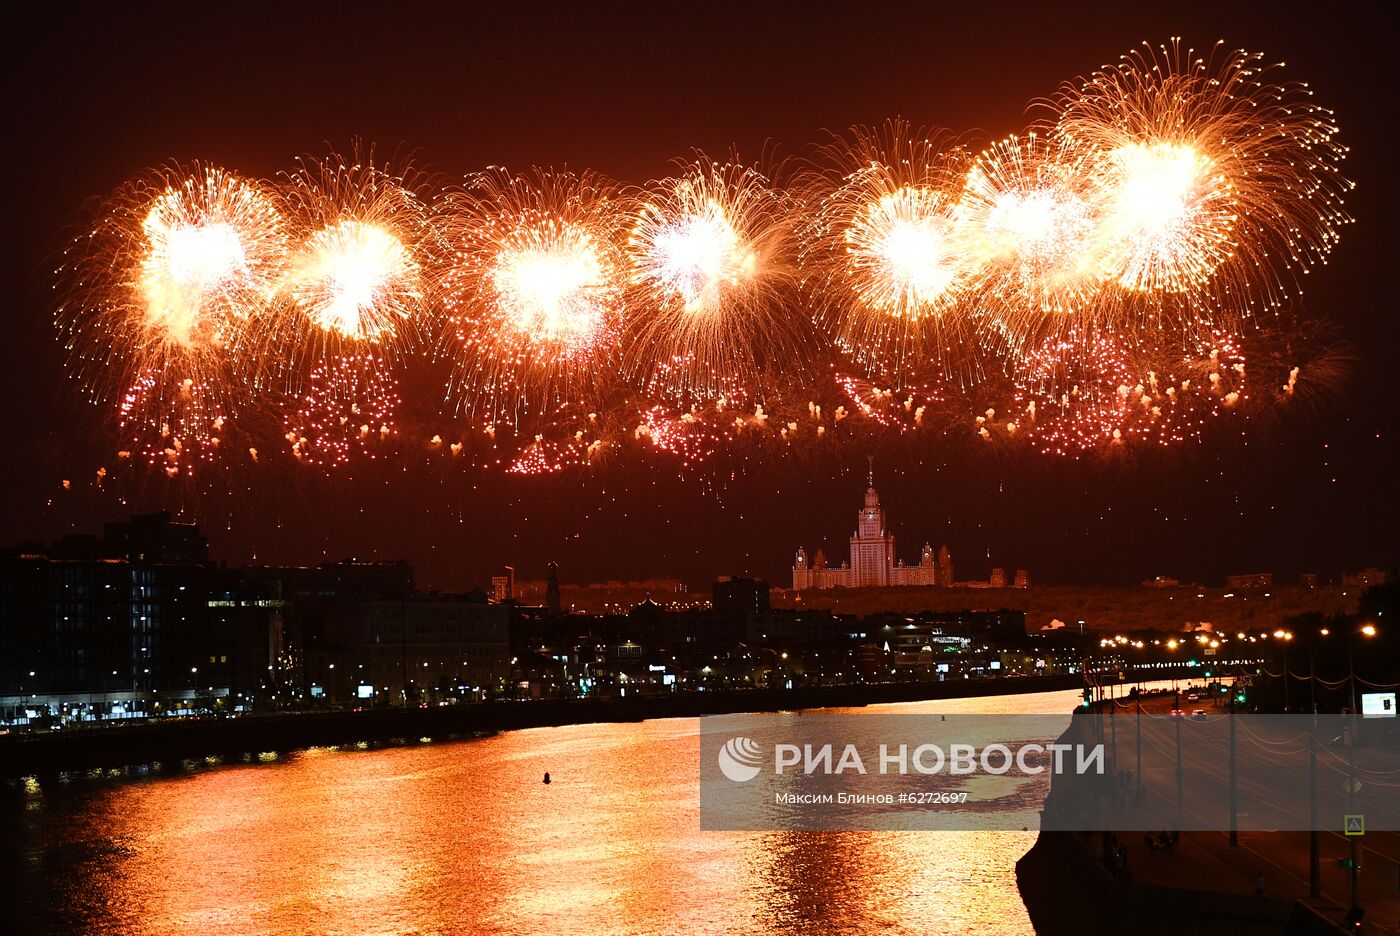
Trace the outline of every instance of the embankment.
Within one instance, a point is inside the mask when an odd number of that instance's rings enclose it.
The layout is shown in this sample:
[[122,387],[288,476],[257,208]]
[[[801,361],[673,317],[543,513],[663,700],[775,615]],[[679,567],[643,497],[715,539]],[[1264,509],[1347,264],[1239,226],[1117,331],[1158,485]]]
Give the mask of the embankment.
[[101,726],[26,735],[18,733],[0,737],[0,779],[178,761],[211,756],[234,757],[253,753],[424,737],[444,738],[525,728],[746,712],[788,710],[1074,690],[1082,685],[1078,675],[905,684],[691,693],[663,696],[607,699],[511,701],[412,708],[380,708],[355,711],[304,712],[222,718],[214,717],[123,726]]

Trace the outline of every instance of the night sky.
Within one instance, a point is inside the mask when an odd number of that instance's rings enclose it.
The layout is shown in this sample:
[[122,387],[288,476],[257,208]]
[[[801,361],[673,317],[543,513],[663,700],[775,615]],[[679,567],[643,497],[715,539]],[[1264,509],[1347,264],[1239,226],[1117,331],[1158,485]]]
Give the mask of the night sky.
[[801,154],[831,131],[901,115],[916,124],[1001,136],[1026,126],[1026,104],[1138,45],[1179,35],[1199,49],[1221,39],[1287,62],[1285,77],[1309,82],[1342,124],[1354,218],[1325,267],[1304,279],[1306,311],[1332,320],[1358,353],[1352,378],[1335,406],[1178,449],[1104,461],[1069,461],[944,444],[931,434],[884,445],[876,455],[877,482],[907,562],[925,539],[950,546],[961,577],[985,576],[990,566],[1025,567],[1042,583],[1121,583],[1161,574],[1211,582],[1231,572],[1270,570],[1285,578],[1397,563],[1395,277],[1395,7],[1388,4],[1208,4],[997,4],[973,11],[939,3],[647,6],[465,4],[442,8],[341,4],[185,6],[58,5],[9,30],[8,186],[1,258],[8,290],[0,352],[5,448],[0,542],[48,538],[143,509],[169,508],[203,522],[219,559],[301,563],[349,556],[409,559],[425,585],[469,588],[506,563],[533,578],[554,558],[566,582],[671,575],[700,585],[716,574],[759,574],[783,583],[796,545],[842,551],[864,485],[864,453],[771,458],[733,470],[680,473],[658,461],[618,461],[597,470],[525,479],[487,472],[355,468],[328,481],[312,472],[261,470],[200,495],[155,483],[93,490],[89,479],[113,449],[104,419],[67,376],[53,325],[52,267],[85,202],[170,159],[203,159],[261,178],[292,168],[294,157],[364,138],[384,151],[413,150],[421,167],[451,177],[491,164],[591,168],[622,181],[645,182],[696,147],[716,155]]

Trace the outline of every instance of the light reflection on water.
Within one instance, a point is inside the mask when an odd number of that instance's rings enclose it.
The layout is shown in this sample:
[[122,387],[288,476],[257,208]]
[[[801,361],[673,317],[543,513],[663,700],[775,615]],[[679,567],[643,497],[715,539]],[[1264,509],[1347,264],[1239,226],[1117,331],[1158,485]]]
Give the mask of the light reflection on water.
[[[666,719],[633,724],[584,725],[513,732],[478,740],[363,751],[316,750],[283,756],[276,764],[228,766],[182,776],[28,795],[27,807],[6,812],[0,858],[20,923],[32,932],[145,933],[410,933],[913,932],[1031,933],[1015,883],[1014,862],[1033,844],[1035,832],[720,833],[699,831],[697,719]],[[1077,692],[867,707],[863,712],[1065,714],[1076,704]]]

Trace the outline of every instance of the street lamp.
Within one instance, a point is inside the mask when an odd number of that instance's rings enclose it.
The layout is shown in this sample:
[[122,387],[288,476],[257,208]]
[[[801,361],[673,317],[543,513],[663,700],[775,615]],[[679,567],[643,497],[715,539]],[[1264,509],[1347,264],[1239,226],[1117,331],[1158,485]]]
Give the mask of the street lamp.
[[[1318,828],[1316,735],[1317,717],[1315,661],[1317,649],[1321,646],[1321,642],[1309,635],[1309,664],[1308,675],[1312,720],[1309,732],[1310,829],[1309,836],[1309,895],[1315,898],[1320,896],[1320,837]],[[1317,632],[1320,637],[1327,637],[1331,631],[1324,626]]]
[[1368,638],[1376,636],[1377,630],[1373,624],[1368,623],[1353,631],[1347,640],[1348,651],[1349,677],[1351,704],[1351,711],[1354,718],[1357,711],[1356,682],[1354,667],[1354,636],[1358,633]]
[[[1354,757],[1354,751],[1358,738],[1356,683],[1354,664],[1354,653],[1355,635],[1359,633],[1368,638],[1376,635],[1377,630],[1374,624],[1368,623],[1349,632],[1347,641],[1350,695],[1351,727],[1348,731],[1348,812],[1356,812],[1355,799],[1356,787]],[[1357,878],[1358,874],[1357,861],[1357,837],[1349,836],[1350,853],[1349,882],[1349,905],[1354,908],[1357,903]]]
[[1284,666],[1283,677],[1283,705],[1285,714],[1289,711],[1289,688],[1290,674],[1288,660],[1288,648],[1293,639],[1293,632],[1280,629],[1275,631],[1273,635],[1276,639],[1283,641],[1283,662]]

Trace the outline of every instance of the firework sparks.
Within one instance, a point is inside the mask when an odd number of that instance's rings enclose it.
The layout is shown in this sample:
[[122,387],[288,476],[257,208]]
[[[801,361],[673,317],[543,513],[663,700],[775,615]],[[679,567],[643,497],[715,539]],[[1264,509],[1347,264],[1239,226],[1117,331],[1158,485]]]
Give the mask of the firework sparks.
[[1273,70],[1259,55],[1218,46],[1204,59],[1174,40],[1169,46],[1143,48],[1063,89],[1054,104],[1060,113],[1055,133],[1070,147],[1107,154],[1102,179],[1105,207],[1098,262],[1101,276],[1132,293],[1183,293],[1210,301],[1197,304],[1227,326],[1257,302],[1274,307],[1286,294],[1284,268],[1307,269],[1331,251],[1347,219],[1341,197],[1351,186],[1338,171],[1347,150],[1334,140],[1339,130],[1330,111],[1313,103],[1306,85],[1270,83]]
[[267,341],[261,350],[278,359],[351,350],[374,345],[383,354],[411,350],[423,333],[425,288],[423,266],[430,241],[424,207],[403,176],[375,164],[371,153],[349,160],[334,155],[321,159],[305,158],[285,186],[289,213],[302,233],[281,292],[284,301],[277,326],[259,336]]
[[681,175],[656,183],[639,198],[628,247],[635,330],[628,338],[628,369],[643,384],[681,398],[711,399],[726,392],[724,381],[752,384],[761,370],[788,360],[799,339],[779,291],[787,279],[785,270],[790,206],[760,173],[740,165],[714,163],[704,158],[683,166]]
[[218,453],[227,420],[208,391],[190,378],[169,380],[158,369],[142,372],[123,394],[118,405],[118,426],[125,445],[119,457],[140,456],[150,468],[161,470],[169,477],[194,476],[197,463],[210,463]]
[[[923,426],[930,406],[937,406],[943,402],[942,395],[927,387],[880,387],[865,379],[838,373],[834,379],[853,411],[883,429],[904,433]],[[834,413],[834,419],[838,422],[845,418],[846,409],[841,405]]]
[[[1145,347],[1096,330],[1079,330],[1049,338],[1020,362],[1015,376],[1016,390],[1012,420],[1037,450],[1047,454],[1077,457],[1106,447],[1130,445],[1168,447],[1202,439],[1209,423],[1247,400],[1245,356],[1237,338],[1224,332],[1209,333],[1173,353],[1165,348]],[[977,422],[984,429],[997,422],[990,416]]]
[[732,430],[722,408],[702,409],[696,405],[678,412],[658,404],[642,412],[633,434],[635,439],[650,443],[655,449],[676,457],[683,468],[696,465],[711,457],[732,440]]
[[494,168],[469,178],[466,186],[443,197],[439,213],[452,255],[442,279],[442,296],[452,330],[448,353],[454,364],[452,390],[463,408],[497,414],[523,409],[543,410],[556,401],[572,399],[586,385],[597,383],[602,365],[613,353],[621,324],[623,284],[621,251],[618,247],[620,216],[610,197],[610,188],[594,177],[541,171],[528,178]]
[[573,433],[561,438],[549,438],[543,433],[535,435],[532,441],[519,452],[507,469],[507,473],[518,475],[541,475],[558,473],[567,469],[584,465],[601,454],[607,447],[607,443],[600,439],[591,437],[582,429],[576,429]]
[[69,287],[59,315],[75,369],[95,398],[123,395],[150,373],[172,368],[199,385],[206,394],[222,395],[233,390],[228,377],[230,350],[240,332],[258,323],[285,268],[287,236],[283,219],[267,187],[212,166],[173,166],[127,184],[108,202],[97,225],[70,247],[63,271]]
[[1032,132],[1022,137],[1014,136],[986,148],[969,170],[958,208],[960,233],[970,251],[978,260],[978,286],[989,295],[978,311],[991,314],[1015,337],[1033,334],[1047,313],[1083,313],[1094,300],[1098,285],[1094,263],[1094,236],[1098,222],[1093,185],[1096,169],[1089,156],[1069,150]]
[[307,241],[292,295],[314,325],[352,340],[375,342],[396,332],[397,321],[412,314],[403,307],[419,300],[417,263],[403,243],[385,229],[356,221],[344,221],[318,231]]
[[1163,142],[1123,144],[1108,153],[1107,205],[1100,238],[1102,249],[1101,275],[1132,292],[1186,292],[1203,283],[1232,253],[1236,213],[1231,182],[1218,170],[1214,159],[1189,145]]
[[[1128,405],[1118,388],[1136,385],[1136,373],[1122,344],[1100,332],[1078,330],[1048,339],[1018,362],[1015,378],[1017,390],[1016,401],[1024,423],[1033,425],[1035,443],[1042,452],[1060,455],[1075,455],[1120,441]],[[996,416],[978,417],[978,425],[993,421]]]
[[[971,156],[952,135],[914,133],[900,120],[837,140],[788,188],[752,168],[696,157],[665,180],[626,190],[592,175],[490,168],[440,196],[429,213],[408,176],[368,157],[309,159],[276,186],[199,164],[156,171],[123,187],[66,255],[59,321],[76,372],[93,398],[114,402],[124,456],[176,477],[216,457],[233,414],[252,462],[276,440],[257,437],[252,399],[272,410],[297,459],[328,467],[383,453],[399,403],[390,365],[415,365],[430,333],[452,368],[445,395],[492,439],[530,440],[507,465],[515,473],[553,472],[636,442],[694,465],[750,435],[754,445],[836,444],[852,433],[900,433],[968,418],[952,398],[980,382],[993,405],[975,417],[977,435],[1068,456],[1131,443],[1166,446],[1197,438],[1228,413],[1329,406],[1350,359],[1344,348],[1312,349],[1297,320],[1261,328],[1257,312],[1281,306],[1301,275],[1326,258],[1347,222],[1337,123],[1302,84],[1279,84],[1258,55],[1217,49],[1206,59],[1177,44],[1136,52],[1060,90],[1052,128],[1009,137]],[[464,444],[415,426],[414,437],[466,461]],[[1245,344],[1263,383],[1246,382]]]
[[811,175],[805,187],[815,208],[805,227],[801,260],[804,281],[819,307],[819,318],[832,329],[839,344],[856,359],[874,368],[899,373],[934,349],[926,340],[932,324],[937,324],[964,299],[975,263],[957,229],[958,196],[968,158],[963,148],[946,134],[914,138],[907,123],[895,120],[881,129],[853,128],[852,137],[822,148],[831,169]]

